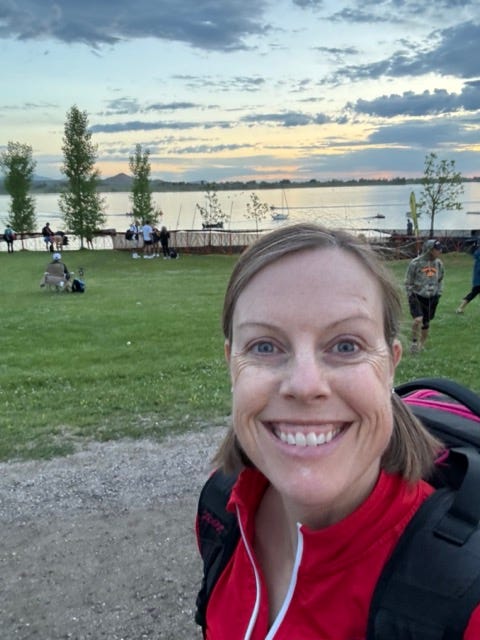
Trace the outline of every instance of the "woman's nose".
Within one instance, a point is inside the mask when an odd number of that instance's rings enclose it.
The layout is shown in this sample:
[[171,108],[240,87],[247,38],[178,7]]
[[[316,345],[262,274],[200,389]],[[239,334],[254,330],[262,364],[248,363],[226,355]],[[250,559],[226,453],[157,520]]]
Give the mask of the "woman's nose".
[[286,368],[284,378],[281,385],[281,392],[288,396],[308,400],[324,396],[329,394],[330,390],[327,367],[320,357],[313,353],[301,354],[294,357]]

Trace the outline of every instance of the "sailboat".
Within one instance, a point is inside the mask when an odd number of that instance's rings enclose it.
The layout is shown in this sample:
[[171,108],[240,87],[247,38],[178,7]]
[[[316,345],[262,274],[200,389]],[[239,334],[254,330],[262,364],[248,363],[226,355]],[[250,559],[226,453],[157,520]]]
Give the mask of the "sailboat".
[[[287,212],[276,212],[274,211],[271,215],[272,220],[279,221],[283,220],[287,220],[289,217],[289,213]],[[272,207],[273,210],[276,207]]]
[[289,219],[289,210],[285,192],[286,191],[282,190],[282,207],[277,207],[273,205],[270,207],[271,211],[271,216],[272,220],[277,221],[283,221]]

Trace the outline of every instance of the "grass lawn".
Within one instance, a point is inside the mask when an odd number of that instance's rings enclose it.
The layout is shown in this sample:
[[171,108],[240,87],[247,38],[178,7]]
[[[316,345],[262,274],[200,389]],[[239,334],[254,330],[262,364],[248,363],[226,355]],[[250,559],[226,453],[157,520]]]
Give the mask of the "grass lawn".
[[[165,434],[200,428],[205,424],[224,423],[229,412],[230,386],[224,361],[220,316],[225,287],[236,256],[183,256],[177,261],[151,260],[132,260],[128,252],[102,251],[70,251],[63,254],[67,267],[77,273],[81,266],[85,272],[86,292],[82,294],[60,294],[39,289],[39,281],[51,254],[44,252],[0,253],[0,459],[47,457],[69,453],[88,439],[105,440],[123,437],[162,438]],[[476,339],[480,310],[477,299],[469,305],[464,316],[455,316],[455,309],[461,298],[470,289],[472,260],[468,255],[451,254],[444,257],[447,273],[445,291],[433,323],[428,348],[419,356],[405,355],[398,371],[397,382],[421,376],[449,376],[479,391]],[[401,283],[407,262],[397,262],[390,265]],[[403,343],[408,347],[410,320],[405,318]]]

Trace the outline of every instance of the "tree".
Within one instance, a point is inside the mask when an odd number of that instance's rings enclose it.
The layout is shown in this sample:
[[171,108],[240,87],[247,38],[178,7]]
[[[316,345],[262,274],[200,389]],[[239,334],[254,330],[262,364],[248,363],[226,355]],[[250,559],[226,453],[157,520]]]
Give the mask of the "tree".
[[157,222],[158,217],[158,213],[154,208],[152,202],[152,196],[150,180],[151,167],[149,159],[150,154],[149,150],[143,150],[141,145],[137,144],[135,150],[135,154],[130,156],[129,163],[130,170],[133,174],[132,193],[130,197],[133,204],[133,216],[135,220],[140,220],[143,224],[148,220],[151,222]]
[[33,159],[31,146],[17,142],[9,141],[6,151],[0,154],[0,168],[4,174],[4,186],[11,199],[7,224],[13,228],[21,237],[23,249],[24,234],[33,232],[36,224],[34,199],[29,194],[36,163]]
[[246,217],[255,220],[257,235],[258,233],[258,225],[261,220],[265,219],[269,211],[269,207],[267,203],[261,202],[257,194],[256,195],[253,191],[250,195],[251,202],[246,204]]
[[204,222],[203,223],[204,228],[223,227],[223,223],[227,220],[227,214],[223,211],[219,202],[218,201],[218,197],[216,192],[212,191],[207,188],[205,195],[205,206],[202,206],[197,203],[196,207],[197,207]]
[[455,161],[451,160],[439,160],[436,154],[432,152],[425,157],[424,176],[422,180],[423,189],[418,206],[421,212],[425,211],[429,215],[431,220],[430,229],[430,237],[434,236],[434,227],[435,215],[443,210],[460,210],[463,206],[458,199],[464,190],[461,173],[455,171]]
[[88,130],[88,120],[86,111],[81,112],[75,104],[67,113],[63,142],[64,164],[61,170],[66,176],[68,180],[67,189],[59,196],[59,206],[64,216],[64,220],[68,230],[80,238],[81,248],[84,247],[84,239],[90,241],[106,219],[104,212],[105,203],[97,191],[99,180],[99,172],[95,168],[97,153],[97,148],[91,140],[91,134]]

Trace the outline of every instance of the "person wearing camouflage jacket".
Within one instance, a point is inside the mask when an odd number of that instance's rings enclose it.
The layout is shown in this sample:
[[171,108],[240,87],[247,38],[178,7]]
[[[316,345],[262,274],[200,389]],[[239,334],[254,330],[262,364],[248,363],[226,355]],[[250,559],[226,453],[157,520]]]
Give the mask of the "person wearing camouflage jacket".
[[405,285],[411,315],[413,319],[411,353],[417,353],[422,350],[427,339],[431,320],[433,320],[442,291],[445,272],[444,266],[439,257],[442,250],[442,245],[438,240],[430,239],[424,243],[422,254],[411,260],[408,266],[405,279]]

